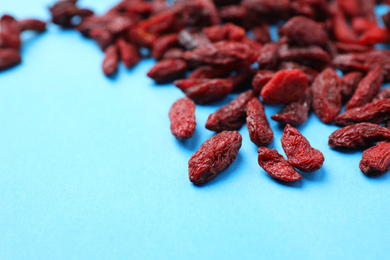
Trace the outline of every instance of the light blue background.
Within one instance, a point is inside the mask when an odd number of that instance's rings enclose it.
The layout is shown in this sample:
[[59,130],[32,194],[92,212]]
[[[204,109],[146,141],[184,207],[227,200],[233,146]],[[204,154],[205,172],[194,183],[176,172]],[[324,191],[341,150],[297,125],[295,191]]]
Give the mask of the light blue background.
[[[213,135],[204,125],[208,115],[230,100],[209,106],[197,106],[197,125],[194,138],[180,143],[170,133],[168,115],[169,106],[183,94],[171,84],[156,86],[145,74],[154,63],[152,59],[145,60],[133,69],[127,70],[121,65],[117,77],[112,80],[105,78],[100,69],[103,55],[94,42],[83,38],[75,31],[63,31],[52,25],[43,35],[25,34],[22,51],[23,61],[21,65],[0,74],[0,259],[262,259],[389,259],[390,222],[390,173],[376,178],[368,178],[361,173],[358,166],[363,150],[337,152],[327,146],[327,137],[338,127],[323,125],[312,113],[307,123],[298,128],[314,146],[325,154],[325,164],[318,172],[305,174],[303,180],[294,184],[283,184],[272,179],[258,166],[256,147],[251,143],[245,125],[240,131],[243,137],[243,144],[236,161],[231,167],[207,185],[197,187],[188,182],[187,161],[203,141]],[[14,0],[1,2],[0,13],[11,13],[18,18],[31,17],[50,19],[46,8],[52,1],[45,0]],[[80,5],[102,12],[117,1],[102,1],[84,0]],[[275,138],[271,146],[282,152],[280,140],[283,129],[271,120]],[[267,116],[277,113],[281,107],[266,106]]]

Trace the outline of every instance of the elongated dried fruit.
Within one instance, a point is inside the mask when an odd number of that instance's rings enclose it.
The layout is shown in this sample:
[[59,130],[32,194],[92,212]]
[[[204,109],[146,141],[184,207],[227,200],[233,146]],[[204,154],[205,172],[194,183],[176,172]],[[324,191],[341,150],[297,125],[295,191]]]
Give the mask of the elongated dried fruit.
[[204,183],[216,177],[220,173],[231,165],[235,161],[242,142],[242,136],[236,131],[223,131],[210,138],[203,143],[198,150],[198,151],[193,154],[188,163],[189,167],[189,180],[195,184]]
[[108,76],[113,74],[117,69],[119,59],[118,54],[118,48],[115,46],[117,45],[112,45],[108,47],[105,52],[105,56],[103,62],[102,67],[104,74]]
[[201,66],[194,70],[189,74],[188,79],[199,79],[216,78],[220,78],[229,76],[230,72],[230,70],[223,69],[210,66]]
[[356,35],[352,29],[348,24],[344,16],[341,12],[337,12],[333,20],[334,25],[333,26],[333,32],[336,39],[341,42],[352,43],[358,42],[357,41],[357,37]]
[[196,103],[203,104],[220,100],[227,96],[233,89],[233,82],[229,79],[185,79],[181,80],[175,80],[174,85],[183,91],[186,95],[188,97],[195,101]]
[[287,21],[280,30],[280,33],[287,38],[290,44],[295,44],[301,46],[307,46],[314,45],[325,46],[328,40],[328,36],[322,27],[316,22],[306,17],[302,16],[295,16]]
[[263,24],[260,26],[258,26],[252,29],[252,32],[256,41],[262,44],[265,44],[271,41],[271,38],[268,25],[267,24]]
[[360,82],[355,92],[352,97],[347,104],[345,109],[350,109],[356,107],[360,107],[365,105],[370,102],[373,98],[378,92],[383,82],[384,77],[383,76],[382,69],[378,66],[377,66],[367,74]]
[[364,174],[369,175],[379,175],[385,173],[390,170],[390,142],[386,141],[383,141],[376,144],[375,146],[368,149],[363,152],[362,159],[360,162],[359,167]]
[[273,70],[277,68],[278,62],[278,45],[272,42],[268,43],[263,46],[257,59],[257,62],[259,66],[259,69],[264,70]]
[[283,107],[282,111],[279,113],[272,115],[271,118],[272,119],[280,123],[285,124],[298,125],[304,123],[307,119],[308,113],[309,113],[312,102],[312,98],[311,89],[309,88],[302,97],[297,100],[290,103]]
[[21,31],[32,30],[32,31],[43,32],[46,30],[46,23],[42,21],[35,19],[25,19],[18,21],[19,25],[20,25]]
[[343,76],[341,80],[341,90],[342,102],[345,102],[353,95],[359,84],[359,83],[363,77],[363,74],[360,72],[352,72]]
[[308,83],[306,74],[302,71],[298,69],[294,69],[290,70],[283,70],[278,72],[274,74],[273,78],[262,88],[261,93],[264,102],[271,104],[279,104],[283,103],[286,104],[296,100],[304,95],[304,93],[308,87]]
[[252,50],[249,45],[238,42],[230,41],[220,41],[215,43],[202,46],[190,51],[188,51],[184,54],[184,58],[191,64],[196,66],[203,65],[209,65],[220,66],[220,67],[237,69],[243,66],[249,66],[255,61],[257,57],[255,51]]
[[301,47],[290,47],[284,44],[279,47],[278,52],[278,57],[280,61],[293,61],[311,67],[315,69],[321,70],[325,67],[331,62],[331,58],[328,53],[321,48],[317,46]]
[[216,132],[227,130],[236,130],[240,129],[245,122],[246,116],[246,106],[249,101],[253,96],[253,90],[249,90],[239,95],[227,105],[222,107],[215,112],[210,115],[206,123],[206,128],[212,131],[218,131]]
[[128,68],[136,65],[140,61],[141,57],[137,47],[132,44],[127,42],[124,39],[120,38],[116,42],[120,56],[120,58],[124,65]]
[[257,97],[253,97],[248,103],[246,109],[247,114],[246,123],[250,137],[251,141],[258,146],[263,146],[267,145],[271,143],[273,139],[273,132],[269,124],[265,114],[264,108],[262,104]]
[[0,71],[14,66],[20,63],[21,61],[21,57],[19,51],[14,49],[1,49],[0,47]]
[[288,182],[292,182],[300,180],[302,177],[293,167],[287,160],[274,149],[270,149],[265,147],[260,147],[258,150],[258,162],[261,167],[273,178]]
[[342,125],[349,125],[362,122],[368,122],[378,124],[386,123],[390,118],[390,99],[377,100],[379,101],[372,102],[364,106],[350,109],[339,115],[334,119],[335,123]]
[[309,86],[310,85],[311,85],[319,73],[319,72],[306,66],[300,64],[295,62],[288,62],[284,61],[286,62],[281,62],[278,67],[278,70],[296,69],[300,69],[301,70],[306,74]]
[[195,110],[195,103],[190,99],[186,97],[177,100],[171,107],[169,111],[169,116],[171,123],[170,128],[172,133],[178,140],[182,140],[187,139],[193,136],[195,129],[196,125]]
[[147,76],[151,78],[157,82],[158,83],[162,83],[172,81],[177,79],[183,77],[187,69],[187,63],[184,61],[180,59],[166,59],[158,62],[151,68],[147,74]]
[[169,34],[159,37],[153,44],[152,49],[151,56],[157,59],[161,59],[166,51],[170,48],[179,46],[178,45],[178,34],[176,33],[171,33],[173,34]]
[[375,142],[386,140],[390,140],[390,130],[386,128],[376,124],[368,123],[358,123],[352,125],[346,126],[335,131],[330,135],[328,143],[330,147],[346,147],[350,148],[367,147],[371,145]]
[[306,138],[295,128],[287,124],[284,130],[281,140],[282,146],[290,164],[294,167],[302,171],[307,172],[312,172],[317,170],[321,168],[325,159],[322,153],[318,150],[312,147]]
[[327,68],[321,73],[317,76],[312,85],[313,103],[313,107],[318,117],[322,122],[327,123],[331,123],[336,116],[340,113],[342,105],[341,103],[340,78],[336,72],[330,68]]
[[385,88],[379,91],[377,95],[373,98],[373,102],[376,101],[384,99],[389,99],[390,97],[390,87],[386,87],[388,88]]
[[261,70],[256,73],[252,80],[252,86],[254,90],[256,95],[258,96],[263,88],[273,77],[274,76],[274,72],[273,71],[265,70]]

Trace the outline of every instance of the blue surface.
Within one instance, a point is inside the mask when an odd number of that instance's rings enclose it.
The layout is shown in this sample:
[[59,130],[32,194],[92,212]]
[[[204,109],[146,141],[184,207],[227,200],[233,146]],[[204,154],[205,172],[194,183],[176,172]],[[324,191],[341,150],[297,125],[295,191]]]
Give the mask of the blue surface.
[[[362,151],[335,152],[327,146],[327,137],[337,127],[321,124],[314,114],[299,129],[315,147],[325,154],[325,165],[317,172],[304,175],[303,180],[294,184],[283,184],[272,179],[257,165],[257,147],[251,143],[245,125],[240,131],[243,137],[243,144],[236,161],[230,168],[206,185],[197,188],[188,181],[187,162],[203,141],[214,134],[203,127],[209,114],[230,100],[209,106],[198,106],[196,113],[198,124],[194,138],[180,143],[170,133],[167,113],[171,104],[184,94],[170,84],[157,86],[145,75],[154,62],[150,59],[127,71],[122,65],[115,80],[106,79],[100,71],[103,54],[92,41],[82,38],[76,31],[62,31],[52,25],[44,35],[24,35],[23,64],[0,74],[0,259],[260,259],[385,259],[390,257],[388,242],[390,235],[390,173],[376,178],[368,178],[361,173],[358,167]],[[19,18],[28,17],[49,18],[46,8],[52,1],[44,0],[27,1],[15,0],[1,2],[0,13],[8,12]],[[102,12],[115,1],[90,1],[80,1],[81,5]],[[282,129],[271,119],[275,135],[272,146],[282,153],[280,141]],[[279,111],[281,107],[265,106],[268,117]]]

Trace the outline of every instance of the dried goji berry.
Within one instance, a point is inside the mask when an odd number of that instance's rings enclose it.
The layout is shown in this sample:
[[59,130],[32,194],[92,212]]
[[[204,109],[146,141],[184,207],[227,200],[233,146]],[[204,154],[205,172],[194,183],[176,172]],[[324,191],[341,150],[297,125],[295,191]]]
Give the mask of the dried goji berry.
[[187,65],[186,62],[180,59],[166,59],[158,62],[151,68],[147,74],[147,76],[151,78],[157,82],[158,83],[162,83],[172,81],[177,79],[183,77],[187,69]]
[[384,99],[390,99],[390,87],[386,87],[388,88],[385,88],[379,91],[377,95],[373,98],[372,102]]
[[227,130],[239,130],[245,122],[246,116],[246,106],[249,101],[253,96],[253,90],[249,90],[244,92],[239,95],[228,104],[220,108],[209,116],[206,123],[206,128],[212,131],[218,131],[216,132]]
[[322,153],[318,150],[312,147],[307,139],[295,128],[287,124],[284,130],[281,140],[282,146],[290,164],[294,167],[302,171],[307,172],[312,172],[317,170],[321,168],[325,159]]
[[279,47],[278,52],[278,56],[281,61],[294,61],[307,66],[317,69],[321,70],[325,67],[330,63],[331,59],[328,53],[321,48],[317,46],[312,46],[301,48],[303,47],[290,47],[284,44]]
[[178,36],[178,40],[180,45],[184,47],[185,49],[190,50],[194,49],[198,47],[201,47],[210,43],[210,41],[203,33],[193,32],[192,32],[188,30],[181,30]]
[[283,107],[282,111],[279,113],[272,115],[271,118],[272,119],[280,123],[286,124],[297,125],[304,123],[307,119],[308,114],[312,103],[312,97],[311,90],[310,88],[305,91],[305,92],[304,96],[303,96],[297,100],[290,103]]
[[287,21],[280,29],[280,33],[287,38],[290,44],[295,44],[301,46],[307,46],[314,45],[325,46],[328,40],[328,36],[322,27],[316,22],[306,17],[302,16],[295,16]]
[[261,167],[273,178],[288,182],[292,182],[300,180],[302,177],[302,175],[298,173],[288,161],[274,149],[270,149],[265,147],[260,147],[258,150],[258,162]]
[[175,80],[174,85],[183,91],[186,95],[197,103],[202,104],[217,101],[222,99],[228,95],[233,89],[233,84],[231,80],[227,79],[184,79],[180,80]]
[[302,96],[308,87],[308,83],[306,75],[304,72],[298,69],[294,69],[290,70],[282,70],[275,73],[272,79],[262,88],[261,93],[264,102],[271,104],[279,104],[283,103],[286,104],[296,100]]
[[206,64],[207,65],[212,65],[227,68],[239,68],[243,66],[248,66],[252,64],[256,58],[255,53],[248,45],[239,42],[227,41],[221,41],[211,44],[204,45],[193,50],[188,51],[184,54],[184,58],[191,64],[197,66]]
[[233,5],[229,5],[231,6],[225,6],[220,9],[220,16],[223,22],[231,22],[237,24],[242,24],[242,20],[243,20],[246,14],[246,8],[241,6]]
[[188,163],[189,169],[189,180],[195,184],[204,183],[216,177],[220,173],[231,165],[235,160],[242,143],[242,136],[236,131],[223,131],[210,138],[203,143],[198,150],[198,151],[193,154]]
[[372,47],[358,44],[351,43],[335,42],[334,43],[335,47],[336,47],[338,52],[343,53],[348,53],[352,52],[359,53],[366,52],[372,50]]
[[360,11],[359,6],[359,2],[356,0],[347,0],[349,1],[341,0],[337,0],[337,4],[347,17],[354,17],[359,15]]
[[358,42],[359,44],[364,45],[372,45],[380,43],[386,43],[390,42],[390,33],[388,29],[386,28],[381,28],[377,26],[375,26],[365,32],[359,37]]
[[354,32],[358,35],[359,35],[371,29],[372,28],[377,26],[376,22],[374,22],[366,18],[362,17],[356,17],[351,20],[351,22]]
[[11,48],[5,49],[0,48],[0,71],[14,66],[20,63],[21,61],[21,57],[19,51]]
[[269,125],[268,121],[265,114],[264,108],[262,104],[257,97],[253,97],[248,103],[246,107],[246,111],[247,115],[246,122],[251,141],[258,146],[262,146],[267,145],[271,143],[273,139],[273,132]]
[[190,98],[185,97],[177,100],[171,107],[169,111],[169,116],[171,123],[170,128],[173,135],[179,140],[187,139],[193,136],[195,129],[196,125],[195,110],[195,104]]
[[104,74],[108,76],[113,74],[117,69],[119,59],[118,54],[118,49],[116,45],[112,45],[108,47],[107,47],[105,51],[105,56],[102,65],[102,67]]
[[258,57],[257,61],[260,70],[275,70],[278,64],[278,45],[270,42],[270,43],[265,44],[262,48]]
[[19,25],[20,25],[21,31],[31,30],[33,31],[42,32],[46,30],[46,23],[42,21],[35,19],[25,19],[18,21]]
[[107,29],[100,27],[96,28],[94,28],[89,31],[89,35],[99,46],[103,52],[108,46],[112,45],[113,41],[114,41],[114,37]]
[[190,79],[198,79],[217,78],[221,78],[229,76],[231,72],[230,71],[225,69],[217,68],[210,66],[201,66],[191,72],[187,78]]
[[357,88],[359,83],[362,79],[363,78],[363,74],[360,72],[352,72],[343,76],[341,80],[341,90],[342,102],[346,102],[347,100],[351,98]]
[[256,25],[264,23],[270,23],[275,22],[279,20],[283,20],[287,18],[289,14],[289,0],[243,0],[240,4],[246,8],[246,13],[245,18],[247,24]]
[[239,41],[244,37],[246,33],[244,29],[243,28],[238,26],[231,23],[226,23],[228,24],[220,25],[216,25],[209,27],[204,27],[202,31],[211,42],[216,42],[224,40]]
[[251,88],[251,82],[257,70],[249,67],[244,67],[236,71],[235,75],[230,76],[229,79],[232,80],[234,90],[232,91],[237,92],[241,92],[247,90]]
[[170,48],[179,46],[178,45],[178,34],[176,33],[171,33],[173,34],[169,34],[159,37],[153,44],[152,49],[151,56],[157,59],[161,59],[166,51]]
[[308,83],[310,86],[319,73],[315,70],[303,65],[299,64],[295,62],[281,62],[278,67],[278,70],[283,70],[298,69],[302,70],[306,75],[308,80]]
[[333,33],[336,39],[341,42],[350,43],[354,43],[358,40],[356,35],[352,29],[348,24],[344,16],[341,12],[338,12],[334,15],[333,20]]
[[123,39],[119,38],[116,43],[120,56],[121,60],[124,64],[126,67],[130,67],[134,66],[138,63],[141,58],[138,48],[132,44],[127,42]]
[[184,50],[180,48],[169,48],[163,55],[163,59],[183,59],[184,55]]
[[342,105],[341,102],[341,92],[340,88],[341,80],[338,74],[331,68],[327,68],[317,76],[313,83],[311,87],[313,96],[313,107],[318,117],[322,122],[327,123],[331,123],[336,116],[340,113]]
[[365,106],[353,108],[346,111],[335,118],[335,123],[342,125],[349,125],[364,122],[376,123],[377,124],[386,123],[390,118],[390,99],[384,99],[380,100],[366,104]]
[[364,174],[369,175],[379,175],[385,173],[390,170],[390,142],[383,141],[376,144],[375,146],[368,149],[363,152],[362,159],[360,162],[359,167]]
[[271,80],[274,75],[274,73],[273,71],[265,70],[261,70],[256,73],[257,74],[253,77],[252,84],[256,96],[260,95],[260,93],[262,89],[266,84],[269,80]]
[[263,44],[265,44],[271,41],[271,38],[268,25],[266,24],[262,24],[262,25],[255,27],[252,30],[253,35],[255,40],[260,43]]
[[364,122],[346,126],[335,131],[330,135],[328,143],[330,147],[345,147],[352,148],[367,147],[371,145],[375,142],[386,140],[390,140],[390,130],[377,124],[367,123]]
[[346,109],[351,109],[351,108],[363,106],[370,102],[373,98],[378,92],[383,82],[383,76],[382,69],[378,66],[377,66],[367,74],[360,82],[355,92],[352,97],[346,105]]

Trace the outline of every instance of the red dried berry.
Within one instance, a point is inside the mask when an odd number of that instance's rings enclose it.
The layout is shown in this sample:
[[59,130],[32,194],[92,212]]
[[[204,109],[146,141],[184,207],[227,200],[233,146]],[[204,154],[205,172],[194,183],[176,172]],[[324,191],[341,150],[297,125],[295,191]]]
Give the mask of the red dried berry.
[[20,63],[21,62],[21,58],[20,54],[18,50],[7,48],[9,49],[1,49],[0,47],[0,71],[14,66]]
[[225,6],[220,9],[220,15],[221,19],[225,22],[231,22],[237,24],[242,24],[242,20],[244,19],[246,12],[246,8],[241,6],[233,5],[229,5],[231,6]]
[[253,90],[249,90],[239,95],[228,104],[222,107],[215,112],[210,115],[206,123],[206,128],[212,131],[216,131],[217,132],[227,130],[239,130],[245,122],[246,116],[246,106],[249,101],[253,96]]
[[120,56],[121,60],[127,68],[134,66],[140,61],[141,57],[138,48],[132,44],[127,42],[123,39],[119,38],[116,43]]
[[390,142],[383,141],[376,144],[377,145],[368,149],[363,152],[362,159],[360,162],[359,167],[364,174],[369,175],[378,175],[386,173],[390,170]]
[[257,97],[253,97],[248,103],[246,107],[246,111],[247,115],[246,122],[251,141],[258,146],[263,146],[267,145],[271,143],[273,139],[273,132],[269,125],[268,121],[265,114],[264,108],[262,104]]
[[281,35],[287,37],[289,44],[295,44],[301,46],[307,46],[314,45],[325,46],[328,40],[328,36],[322,27],[316,22],[306,17],[302,16],[295,16],[287,21],[280,30]]
[[310,88],[305,91],[305,92],[304,96],[295,101],[290,103],[283,107],[282,111],[279,113],[275,114],[271,116],[271,119],[280,123],[285,124],[298,125],[304,123],[307,119],[308,113],[309,113],[312,102],[312,97],[311,90]]
[[89,35],[98,45],[103,51],[108,47],[113,44],[114,38],[112,34],[107,29],[103,28],[94,28],[89,31]]
[[220,100],[227,96],[233,89],[233,84],[231,80],[227,79],[184,79],[180,80],[176,80],[173,84],[184,92],[186,96],[190,98],[199,104],[203,104],[212,102]]
[[363,77],[363,74],[360,72],[352,72],[343,76],[341,80],[341,91],[342,101],[343,103],[350,99],[354,93]]
[[337,4],[346,16],[350,17],[354,17],[359,15],[360,14],[359,1],[357,0],[346,0],[348,1],[342,0],[337,0]]
[[265,70],[261,70],[257,72],[252,81],[252,85],[256,96],[260,95],[260,93],[263,87],[273,78],[274,74],[274,72],[273,71]]
[[279,71],[275,73],[272,79],[262,88],[261,93],[264,102],[271,104],[279,104],[283,103],[286,104],[296,100],[304,95],[304,93],[308,87],[308,83],[306,75],[304,72],[298,69],[294,69],[290,70],[285,70]]
[[22,32],[23,31],[30,30],[40,32],[44,32],[46,29],[46,23],[42,21],[35,19],[22,19],[24,20],[20,20],[19,23]]
[[115,46],[117,45],[112,45],[105,49],[105,56],[102,65],[102,67],[104,74],[108,76],[111,75],[116,72],[118,64],[119,59],[118,54],[118,48]]
[[169,116],[171,123],[170,128],[172,133],[178,140],[182,140],[187,139],[193,136],[195,129],[196,125],[195,110],[195,103],[190,99],[186,97],[177,100],[171,107],[169,111]]
[[376,123],[377,124],[386,123],[390,118],[390,99],[382,99],[384,100],[379,100],[365,105],[365,106],[353,108],[346,111],[335,118],[335,123],[342,125],[349,125],[364,122]]
[[303,71],[306,75],[308,80],[308,83],[310,86],[319,73],[315,70],[303,65],[293,62],[281,62],[278,67],[278,70],[284,70],[299,69]]
[[1,32],[5,34],[14,35],[19,35],[21,31],[21,27],[19,23],[15,18],[10,15],[3,15],[0,19],[0,24]]
[[228,24],[220,25],[216,25],[209,27],[203,28],[203,30],[202,31],[211,42],[216,42],[225,40],[238,41],[239,41],[245,36],[246,32],[243,28],[238,26],[231,23],[226,23]]
[[260,70],[275,70],[278,64],[278,45],[274,43],[268,43],[263,46],[263,47],[260,52],[260,54],[257,59],[257,61]]
[[330,147],[344,147],[353,148],[366,147],[370,146],[375,142],[386,140],[390,140],[390,130],[377,124],[367,123],[364,122],[346,126],[335,131],[330,135],[328,143]]
[[289,13],[289,0],[243,0],[240,5],[246,8],[246,14],[244,18],[247,25],[256,25],[264,23],[271,23],[275,22],[279,20],[284,20],[288,17]]
[[374,97],[372,101],[374,102],[380,100],[386,99],[390,99],[390,87],[386,87],[388,88],[385,88],[379,91],[377,95]]
[[180,59],[166,59],[158,62],[151,68],[147,74],[147,76],[151,78],[157,82],[158,83],[162,83],[172,81],[177,79],[183,77],[187,69],[187,65],[186,62]]
[[185,52],[184,57],[189,63],[195,66],[203,65],[204,64],[217,66],[227,68],[237,69],[244,66],[249,66],[255,61],[256,57],[256,53],[247,45],[239,42],[227,41],[219,41],[219,42],[202,46],[190,51]]
[[251,82],[257,70],[258,69],[253,69],[249,67],[242,67],[244,68],[238,70],[235,75],[230,76],[229,79],[232,80],[233,85],[234,89],[233,91],[236,92],[241,92],[247,90],[251,87]]
[[336,47],[338,52],[343,53],[351,53],[349,52],[360,53],[367,52],[373,49],[371,48],[373,47],[357,44],[352,43],[334,42],[335,47]]
[[342,105],[341,102],[341,93],[340,88],[341,80],[338,74],[331,68],[327,68],[317,76],[312,85],[313,103],[313,107],[318,117],[322,122],[327,123],[331,123],[336,116],[340,113]]
[[153,44],[156,40],[158,37],[154,34],[148,32],[144,29],[139,27],[140,26],[135,26],[129,30],[128,37],[132,43],[137,44],[135,45],[144,47],[148,48],[151,48]]
[[197,33],[191,32],[187,30],[181,30],[178,37],[179,44],[185,48],[186,50],[190,50],[194,49],[198,47],[201,47],[205,45],[210,44],[210,40],[202,33]]
[[178,45],[178,34],[176,33],[172,33],[174,34],[169,34],[159,37],[153,44],[152,49],[151,56],[157,59],[161,59],[166,51],[171,48],[173,47],[177,47]]
[[377,27],[377,23],[370,20],[366,18],[362,17],[356,17],[351,20],[351,22],[354,32],[358,35],[359,35],[369,30],[374,27]]
[[370,102],[373,98],[378,92],[383,82],[383,76],[382,69],[378,66],[377,66],[367,74],[360,82],[355,92],[352,97],[346,105],[346,109],[349,109],[363,106]]
[[283,156],[278,153],[275,149],[271,149],[264,147],[260,147],[258,150],[259,155],[258,156],[258,162],[261,167],[272,177],[276,179],[288,182],[292,182],[300,180],[303,176],[297,172],[291,165],[288,161],[283,158]]
[[201,66],[194,70],[189,74],[188,79],[200,79],[221,78],[229,76],[230,72],[229,70],[217,68],[210,66]]
[[189,167],[189,180],[195,184],[202,184],[216,177],[220,173],[229,167],[235,160],[242,143],[242,136],[236,131],[223,131],[210,138],[203,143],[198,150],[198,151],[193,154],[188,163]]
[[184,55],[184,50],[179,48],[169,48],[163,55],[163,59],[183,59]]
[[317,170],[321,168],[324,161],[324,157],[322,153],[318,150],[312,147],[306,138],[296,129],[288,124],[287,124],[284,130],[281,140],[282,146],[290,164],[294,167],[302,171],[307,172],[312,172]]
[[255,41],[259,43],[264,44],[271,42],[271,38],[268,25],[267,24],[263,24],[259,26],[253,28],[252,31]]
[[350,43],[354,43],[358,40],[356,35],[352,29],[348,24],[344,16],[341,12],[337,12],[333,19],[333,32],[336,39],[341,42]]
[[317,46],[311,46],[302,48],[298,47],[290,47],[284,44],[279,47],[278,52],[278,56],[281,61],[294,61],[307,66],[317,69],[321,70],[325,67],[330,63],[331,59],[328,53],[321,48]]
[[365,32],[359,37],[358,42],[359,44],[364,45],[369,45],[371,46],[375,44],[382,43],[389,43],[390,41],[390,33],[388,29],[386,28],[381,28],[377,26],[375,26]]

